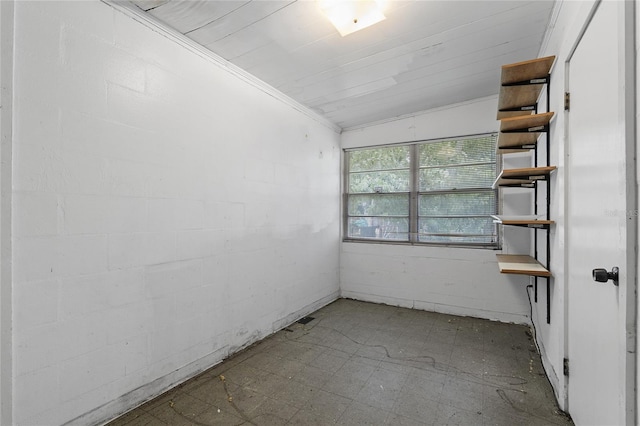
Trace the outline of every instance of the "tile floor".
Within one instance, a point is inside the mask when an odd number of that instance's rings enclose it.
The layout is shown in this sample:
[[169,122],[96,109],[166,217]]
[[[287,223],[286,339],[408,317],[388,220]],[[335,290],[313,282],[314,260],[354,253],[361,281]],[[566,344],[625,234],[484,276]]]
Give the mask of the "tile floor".
[[314,319],[306,324],[296,323],[112,422],[109,426],[173,425],[453,425],[572,425],[571,421],[558,410],[528,327],[340,299],[310,315]]

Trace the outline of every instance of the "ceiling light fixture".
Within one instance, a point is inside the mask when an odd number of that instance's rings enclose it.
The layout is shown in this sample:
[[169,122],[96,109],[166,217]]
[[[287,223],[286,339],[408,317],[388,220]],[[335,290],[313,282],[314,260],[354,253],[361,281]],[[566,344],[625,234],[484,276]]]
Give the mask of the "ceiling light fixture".
[[319,0],[321,10],[340,33],[343,37],[354,32],[365,28],[380,22],[386,18],[383,12],[385,0]]

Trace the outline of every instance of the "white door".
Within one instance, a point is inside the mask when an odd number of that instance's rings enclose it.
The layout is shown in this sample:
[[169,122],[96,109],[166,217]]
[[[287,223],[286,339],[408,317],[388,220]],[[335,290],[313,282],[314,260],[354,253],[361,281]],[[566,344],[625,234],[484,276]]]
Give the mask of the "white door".
[[[627,248],[632,246],[632,238],[627,239],[628,208],[626,191],[627,167],[625,155],[624,104],[624,80],[620,62],[622,53],[620,32],[623,2],[603,1],[598,7],[568,64],[568,89],[570,93],[570,109],[566,117],[568,125],[567,168],[567,267],[568,281],[567,308],[569,376],[568,381],[568,411],[577,425],[624,425],[630,421],[625,414],[627,398],[633,397],[633,389],[627,389],[627,373],[632,374],[634,369],[627,364],[625,331],[627,322],[626,298],[628,266],[626,260]],[[611,281],[604,283],[593,281],[592,274],[593,268],[606,268],[609,272],[615,265],[620,271],[619,287]],[[629,286],[634,278],[629,275]]]

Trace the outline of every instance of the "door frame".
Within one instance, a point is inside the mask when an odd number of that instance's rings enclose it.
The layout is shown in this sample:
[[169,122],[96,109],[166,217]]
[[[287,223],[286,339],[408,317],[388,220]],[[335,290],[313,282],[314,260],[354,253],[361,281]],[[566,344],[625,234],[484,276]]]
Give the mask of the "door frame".
[[[619,381],[623,383],[625,394],[624,408],[625,424],[630,426],[637,424],[638,401],[637,396],[637,327],[638,281],[638,194],[636,154],[640,151],[640,147],[636,137],[636,35],[636,10],[635,1],[624,1],[618,12],[618,21],[624,26],[618,34],[618,42],[619,56],[623,62],[620,68],[624,85],[626,89],[620,98],[621,114],[619,118],[623,123],[624,141],[624,149],[627,159],[625,163],[626,233],[626,282],[620,286],[620,299],[625,305],[625,330],[618,330],[621,341],[625,342],[626,349],[620,364],[625,367],[620,371]],[[569,268],[568,261],[570,244],[567,233],[565,233],[564,264],[564,353],[566,358],[568,353],[569,339],[568,331],[569,313]],[[570,93],[569,78],[570,62],[600,5],[603,0],[596,0],[565,60],[564,67],[565,76],[564,81],[565,93]],[[570,376],[564,376],[564,406],[570,410],[569,401],[569,386]],[[568,191],[564,191],[564,216],[568,219],[569,202]],[[564,123],[565,143],[569,143],[569,125],[570,117],[566,117]],[[571,177],[570,169],[565,167],[565,188],[569,188]],[[570,150],[566,148],[564,163],[568,166]]]
[[12,253],[12,172],[13,138],[13,82],[15,0],[0,1],[0,424],[13,424],[13,363],[12,284],[12,269],[11,265]]

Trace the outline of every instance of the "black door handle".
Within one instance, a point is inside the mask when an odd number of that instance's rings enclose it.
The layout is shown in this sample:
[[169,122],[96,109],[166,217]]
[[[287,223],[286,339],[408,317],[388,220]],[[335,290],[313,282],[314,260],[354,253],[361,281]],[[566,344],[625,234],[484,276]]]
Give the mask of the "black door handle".
[[609,280],[613,281],[614,285],[618,286],[619,272],[619,267],[613,267],[610,273],[606,269],[602,268],[593,269],[592,274],[593,279],[598,282],[606,282]]

